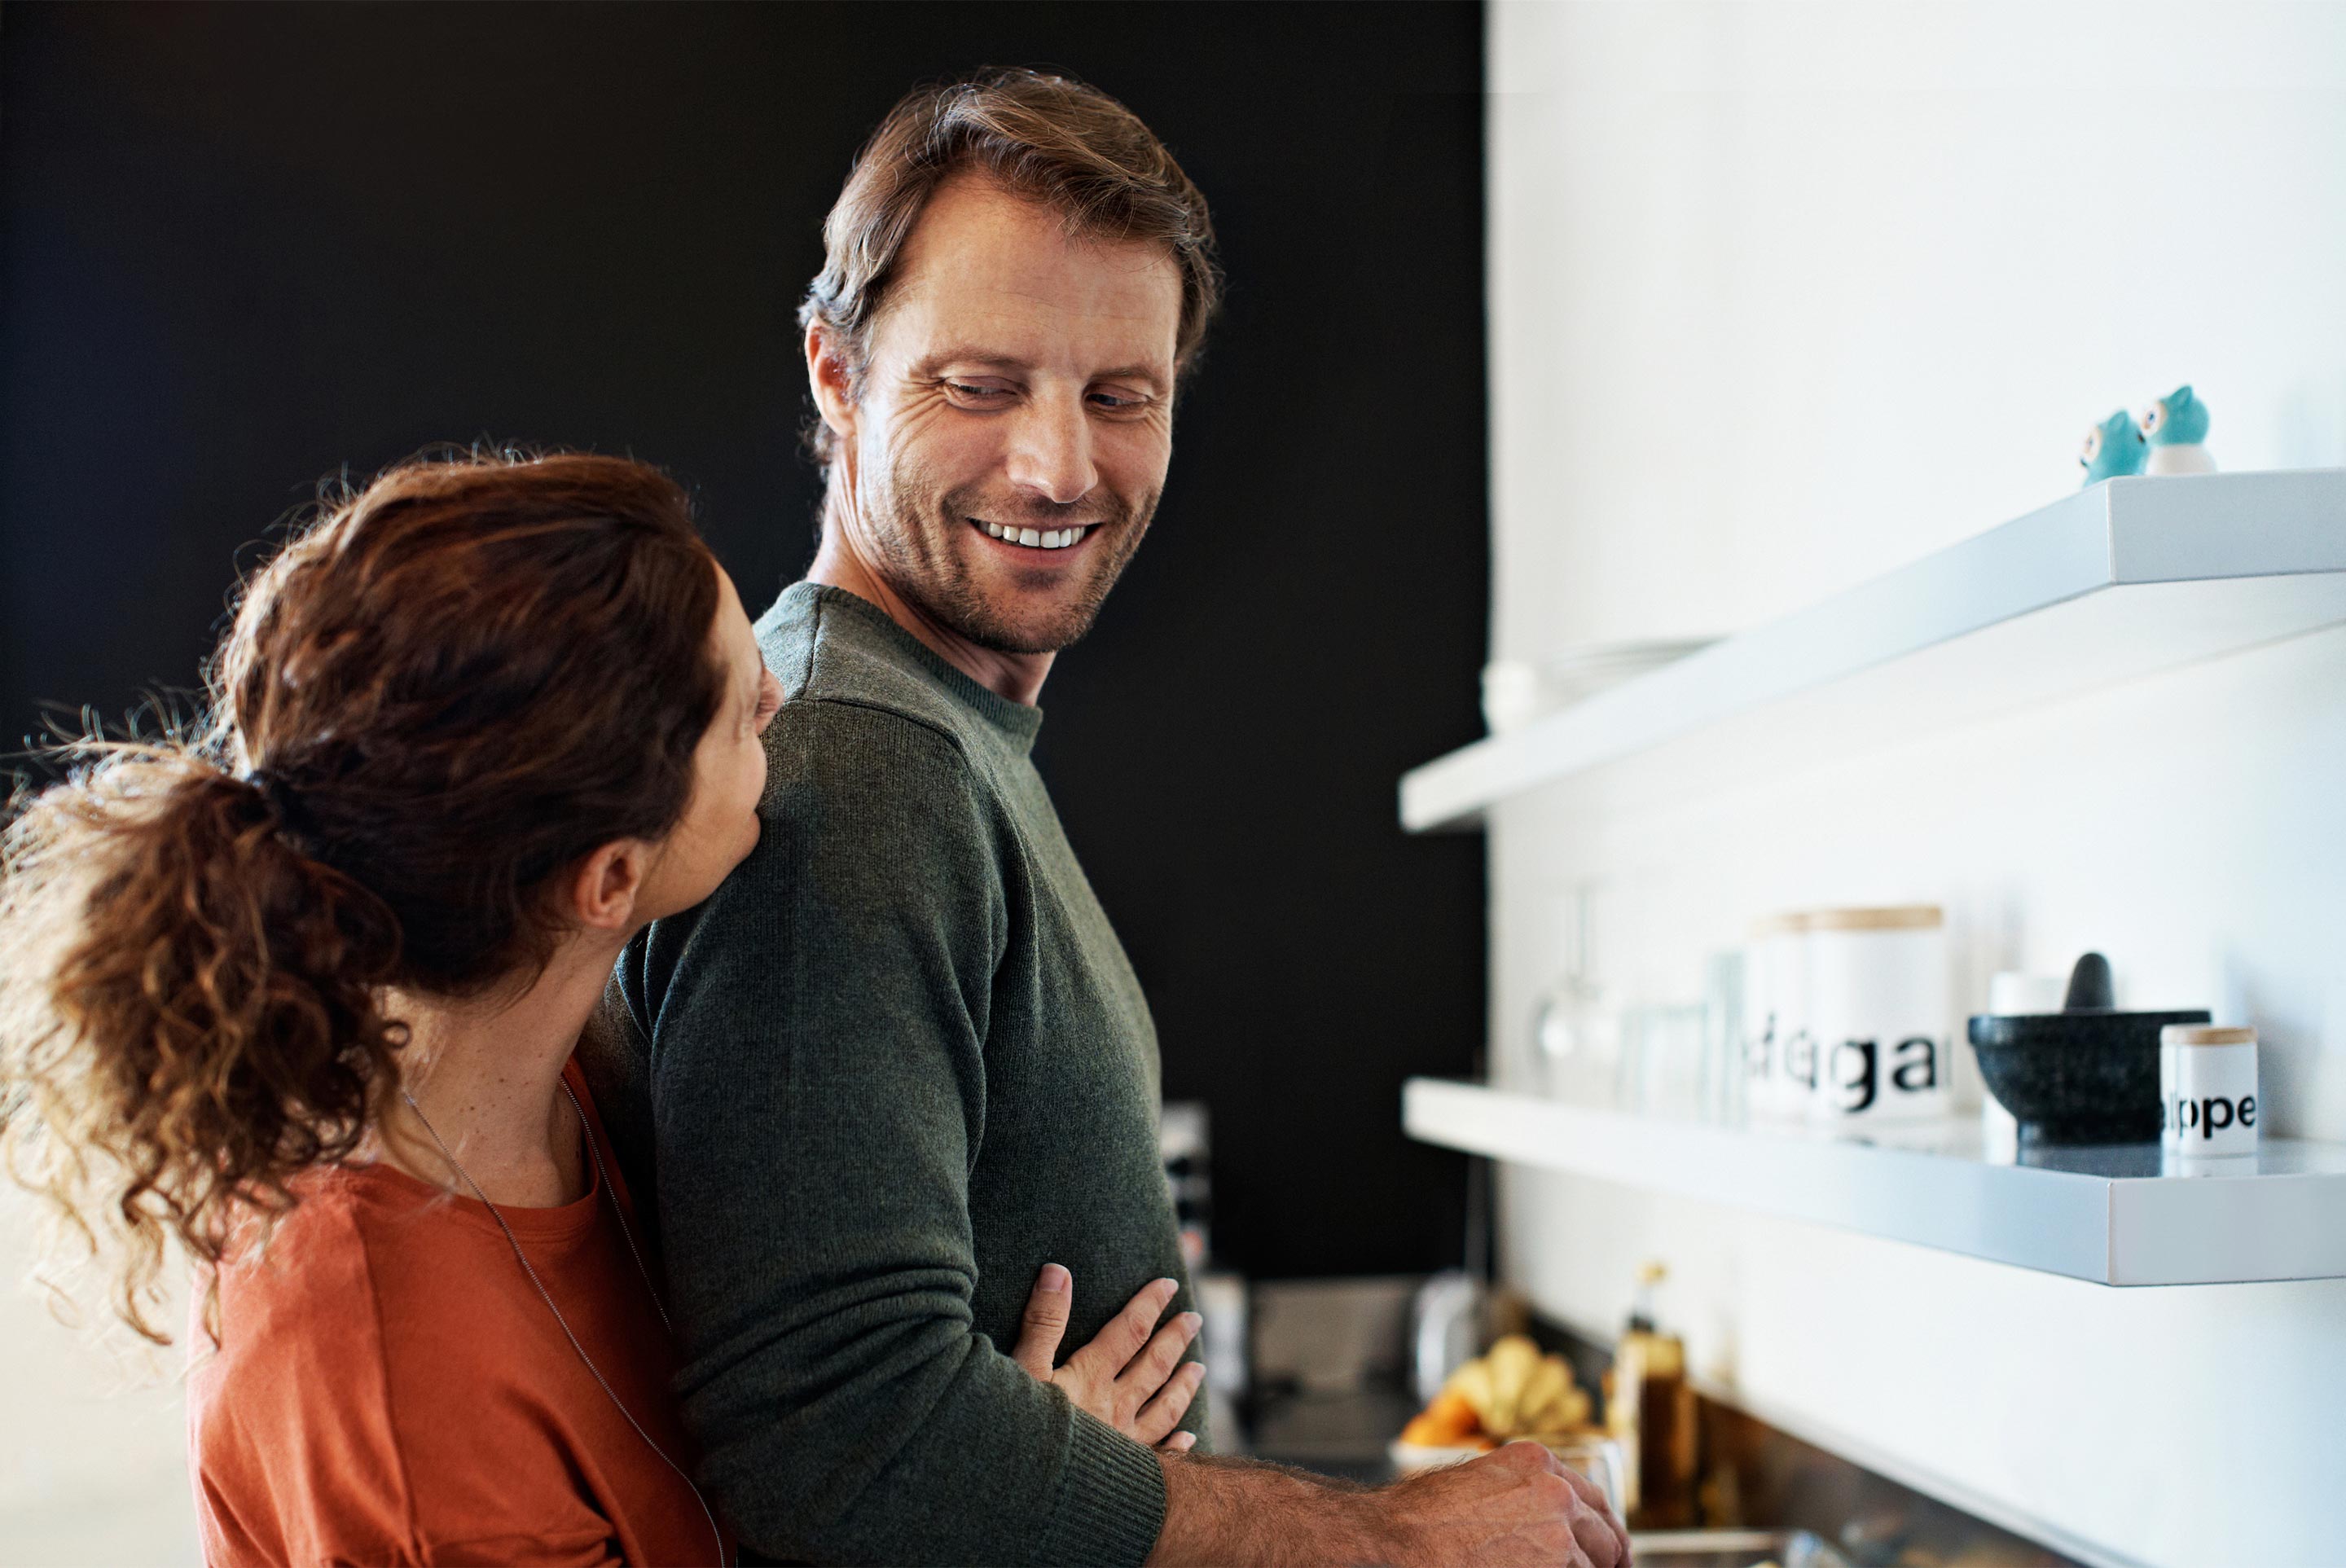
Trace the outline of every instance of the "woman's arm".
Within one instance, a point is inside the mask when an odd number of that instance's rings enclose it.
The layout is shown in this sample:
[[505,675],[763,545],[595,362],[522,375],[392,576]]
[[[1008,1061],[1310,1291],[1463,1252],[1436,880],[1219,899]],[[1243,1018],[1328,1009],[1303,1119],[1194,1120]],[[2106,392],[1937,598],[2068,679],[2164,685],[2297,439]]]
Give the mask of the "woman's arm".
[[1160,1279],[1140,1289],[1112,1321],[1062,1365],[1054,1365],[1056,1350],[1070,1316],[1073,1280],[1067,1268],[1048,1263],[1041,1269],[1022,1319],[1021,1333],[1012,1357],[1032,1378],[1058,1386],[1076,1406],[1137,1441],[1169,1453],[1185,1452],[1195,1444],[1195,1434],[1175,1430],[1204,1380],[1204,1363],[1180,1361],[1203,1320],[1189,1311],[1158,1329],[1158,1319],[1178,1290],[1176,1280]]

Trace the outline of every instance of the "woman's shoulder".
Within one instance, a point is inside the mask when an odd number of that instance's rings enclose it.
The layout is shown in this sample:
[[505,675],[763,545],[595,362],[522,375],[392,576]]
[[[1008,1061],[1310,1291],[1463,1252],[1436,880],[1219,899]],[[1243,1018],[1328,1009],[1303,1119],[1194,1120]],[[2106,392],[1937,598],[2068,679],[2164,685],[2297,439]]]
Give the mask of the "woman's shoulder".
[[[294,1184],[295,1205],[260,1238],[257,1226],[217,1271],[218,1297],[208,1325],[199,1319],[191,1332],[188,1394],[190,1455],[211,1554],[227,1563],[314,1556],[338,1544],[390,1543],[403,1538],[409,1513],[407,1481],[395,1431],[378,1302],[368,1266],[366,1193],[362,1173],[310,1172]],[[295,1495],[315,1499],[314,1515],[289,1513],[279,1501]]]
[[[501,1354],[500,1307],[477,1287],[513,1266],[505,1237],[471,1204],[388,1166],[357,1165],[309,1171],[292,1184],[296,1202],[261,1241],[239,1250],[220,1268],[214,1334],[196,1334],[188,1383],[189,1434],[199,1486],[221,1515],[256,1520],[255,1541],[268,1529],[317,1532],[310,1543],[282,1543],[292,1558],[328,1556],[409,1537],[451,1540],[449,1466],[480,1457],[450,1435],[505,1404],[522,1369]],[[281,1508],[286,1498],[310,1500],[297,1518]]]
[[250,1244],[236,1247],[220,1267],[212,1359],[232,1365],[250,1360],[275,1366],[298,1362],[308,1347],[318,1347],[346,1369],[363,1358],[381,1365],[397,1334],[386,1332],[442,1303],[455,1308],[447,1288],[452,1256],[505,1245],[489,1222],[471,1211],[485,1207],[450,1196],[388,1166],[358,1164],[307,1171],[291,1184],[292,1207],[272,1224],[252,1227]]
[[462,1293],[449,1288],[475,1252],[505,1244],[464,1203],[389,1166],[352,1164],[306,1172],[291,1185],[292,1207],[269,1225],[255,1225],[219,1268],[212,1319],[192,1336],[191,1391],[209,1390],[248,1408],[322,1397],[315,1375],[327,1370],[337,1406],[391,1400],[394,1386],[433,1376],[404,1349],[419,1319],[463,1315]]
[[312,1426],[331,1403],[332,1419],[346,1425],[388,1407],[390,1392],[383,1326],[384,1298],[376,1266],[387,1216],[367,1170],[334,1168],[306,1173],[292,1185],[293,1207],[270,1223],[252,1222],[216,1270],[209,1312],[200,1291],[190,1322],[189,1380],[191,1435],[199,1443],[244,1429],[280,1432]]
[[372,1304],[366,1278],[367,1172],[336,1167],[304,1173],[291,1184],[291,1207],[280,1214],[248,1218],[217,1269],[217,1330],[210,1338],[209,1359],[239,1359],[263,1349],[270,1359],[284,1353],[284,1331],[311,1321],[339,1334],[372,1314]]

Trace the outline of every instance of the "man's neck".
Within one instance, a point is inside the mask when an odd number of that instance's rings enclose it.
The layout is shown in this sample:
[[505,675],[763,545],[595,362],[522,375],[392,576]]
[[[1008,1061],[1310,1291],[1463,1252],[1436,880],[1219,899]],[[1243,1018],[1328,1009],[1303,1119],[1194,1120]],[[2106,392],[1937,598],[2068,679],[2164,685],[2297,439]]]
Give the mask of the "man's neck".
[[1011,701],[1034,707],[1056,657],[1053,653],[1027,654],[1007,653],[980,646],[934,620],[889,585],[883,575],[865,560],[848,537],[848,530],[833,521],[825,527],[823,539],[806,577],[810,581],[840,588],[881,607],[901,627],[985,688]]
[[516,998],[451,1003],[403,993],[389,1000],[389,1010],[410,1028],[409,1045],[401,1053],[403,1086],[416,1108],[401,1099],[390,1106],[377,1136],[376,1156],[420,1177],[472,1196],[468,1176],[493,1203],[546,1208],[576,1200],[587,1187],[577,1114],[559,1081],[617,955],[573,936],[537,981]]

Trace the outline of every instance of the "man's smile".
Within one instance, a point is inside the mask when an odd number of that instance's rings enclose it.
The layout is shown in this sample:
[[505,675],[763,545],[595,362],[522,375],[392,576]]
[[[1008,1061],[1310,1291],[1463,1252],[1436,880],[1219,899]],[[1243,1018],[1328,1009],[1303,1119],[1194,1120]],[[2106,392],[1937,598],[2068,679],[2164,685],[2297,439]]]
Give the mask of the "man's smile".
[[1062,529],[1038,529],[1002,524],[972,517],[967,520],[971,526],[1008,545],[1028,550],[1062,550],[1079,545],[1099,524],[1074,524]]

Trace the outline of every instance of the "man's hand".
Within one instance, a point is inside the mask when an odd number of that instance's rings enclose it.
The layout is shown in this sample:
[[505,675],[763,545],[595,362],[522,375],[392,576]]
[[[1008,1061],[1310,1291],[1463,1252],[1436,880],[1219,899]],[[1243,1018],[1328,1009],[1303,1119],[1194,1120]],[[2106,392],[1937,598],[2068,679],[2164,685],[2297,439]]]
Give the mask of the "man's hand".
[[1626,1568],[1632,1561],[1628,1535],[1608,1508],[1601,1491],[1536,1442],[1519,1440],[1469,1462],[1422,1473],[1395,1484],[1378,1495],[1397,1544],[1404,1550],[1393,1561],[1404,1564],[1561,1565],[1565,1568]]
[[1156,1321],[1178,1288],[1174,1279],[1160,1279],[1142,1288],[1099,1334],[1055,1369],[1055,1355],[1068,1321],[1072,1300],[1072,1277],[1063,1266],[1048,1263],[1042,1268],[1025,1309],[1013,1359],[1035,1380],[1057,1384],[1076,1406],[1144,1444],[1178,1454],[1195,1445],[1194,1434],[1174,1431],[1203,1381],[1203,1364],[1179,1359],[1202,1322],[1196,1313],[1185,1313],[1159,1330]]
[[1603,1501],[1602,1492],[1535,1442],[1515,1442],[1464,1464],[1427,1471],[1374,1491],[1277,1465],[1185,1456],[1160,1458],[1168,1490],[1167,1517],[1148,1568],[1307,1568],[1376,1564],[1385,1568],[1445,1568],[1466,1563],[1484,1568],[1631,1568],[1629,1539]]

